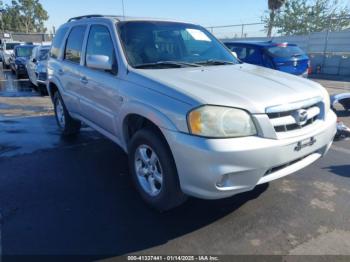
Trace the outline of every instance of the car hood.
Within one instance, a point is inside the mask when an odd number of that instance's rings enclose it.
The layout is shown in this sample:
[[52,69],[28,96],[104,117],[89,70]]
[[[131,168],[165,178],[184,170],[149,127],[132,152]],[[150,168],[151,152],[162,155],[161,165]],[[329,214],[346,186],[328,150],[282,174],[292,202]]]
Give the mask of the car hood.
[[13,54],[15,52],[12,50],[4,50],[4,54],[9,55]]
[[202,104],[221,105],[246,109],[252,113],[265,113],[267,107],[275,106],[283,104],[301,101],[325,95],[325,89],[320,85],[312,81],[274,70],[247,64],[239,64],[237,65],[212,66],[193,68],[170,69],[154,70],[135,70],[134,72],[141,77],[151,80],[155,85],[147,85],[148,88],[154,88],[159,92],[191,104],[195,106]]

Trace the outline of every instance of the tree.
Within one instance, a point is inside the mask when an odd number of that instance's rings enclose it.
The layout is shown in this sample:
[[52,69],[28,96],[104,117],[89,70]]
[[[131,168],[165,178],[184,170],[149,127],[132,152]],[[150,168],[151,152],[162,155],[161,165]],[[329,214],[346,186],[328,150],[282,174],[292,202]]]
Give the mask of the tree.
[[275,21],[277,11],[285,4],[286,0],[268,0],[269,17],[267,21],[267,36],[270,37],[271,37]]
[[277,15],[276,15],[274,24],[277,29],[278,27],[277,33],[285,35],[301,35],[308,34],[311,32],[319,32],[328,30],[333,31],[337,31],[345,29],[350,26],[350,20],[349,16],[350,12],[348,6],[340,4],[338,0],[311,0],[307,1],[303,0],[288,0]]
[[23,32],[27,33],[42,32],[46,32],[46,29],[43,23],[49,19],[48,14],[39,1],[40,0],[12,0],[11,5],[5,5],[3,15],[2,24],[2,28],[6,31]]
[[40,0],[18,0],[19,6],[20,6],[21,20],[24,27],[26,33],[33,32],[43,32],[47,30],[44,26],[44,21],[47,21],[49,17],[47,12],[43,7],[39,1]]

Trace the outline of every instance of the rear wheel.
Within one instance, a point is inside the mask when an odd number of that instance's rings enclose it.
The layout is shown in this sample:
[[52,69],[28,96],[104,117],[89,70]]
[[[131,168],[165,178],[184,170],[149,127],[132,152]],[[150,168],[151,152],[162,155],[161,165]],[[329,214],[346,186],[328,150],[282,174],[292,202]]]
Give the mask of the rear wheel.
[[129,151],[129,164],[134,183],[143,200],[151,206],[159,211],[166,211],[182,204],[186,199],[186,197],[181,190],[176,167],[171,151],[166,143],[157,132],[151,129],[142,129],[135,134],[130,142]]
[[54,108],[56,120],[59,127],[61,131],[64,136],[69,136],[76,135],[80,130],[81,126],[81,122],[72,118],[67,110],[65,106],[62,98],[59,92],[57,90],[54,95]]
[[40,94],[42,96],[47,96],[48,94],[47,90],[45,85],[41,84],[38,84],[37,90]]

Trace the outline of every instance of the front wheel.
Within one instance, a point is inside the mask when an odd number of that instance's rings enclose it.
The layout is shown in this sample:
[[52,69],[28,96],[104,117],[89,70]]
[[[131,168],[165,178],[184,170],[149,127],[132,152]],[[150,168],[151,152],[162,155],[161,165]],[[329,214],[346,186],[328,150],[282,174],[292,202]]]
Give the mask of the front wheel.
[[180,205],[186,200],[186,196],[182,193],[175,163],[171,151],[159,132],[151,129],[142,129],[135,134],[132,139],[129,146],[129,164],[134,183],[143,200],[151,206],[159,211],[166,211]]
[[72,118],[66,108],[62,98],[59,92],[57,90],[54,95],[54,108],[56,120],[59,127],[61,131],[64,136],[69,136],[76,135],[80,130],[81,126],[81,122],[76,120]]

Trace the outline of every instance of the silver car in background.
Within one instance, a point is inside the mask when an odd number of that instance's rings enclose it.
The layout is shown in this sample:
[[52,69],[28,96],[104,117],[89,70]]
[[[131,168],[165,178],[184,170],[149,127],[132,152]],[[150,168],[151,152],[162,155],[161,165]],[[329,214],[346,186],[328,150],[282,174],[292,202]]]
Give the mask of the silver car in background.
[[330,96],[322,86],[312,81],[277,71],[242,63],[236,59],[228,49],[203,27],[194,24],[146,19],[92,15],[71,19],[58,30],[50,52],[47,87],[53,102],[58,126],[64,135],[78,134],[82,121],[115,142],[129,155],[129,167],[136,188],[144,200],[152,207],[164,211],[183,203],[187,195],[207,199],[221,199],[252,190],[257,186],[294,173],[311,164],[326,154],[331,146],[336,132],[336,116],[330,108]]
[[42,95],[47,94],[46,84],[47,76],[47,68],[48,54],[50,50],[51,45],[43,45],[41,46],[37,46],[32,50],[32,54],[28,61],[26,65],[28,75],[31,82],[38,90]]

